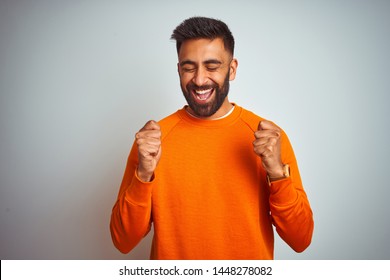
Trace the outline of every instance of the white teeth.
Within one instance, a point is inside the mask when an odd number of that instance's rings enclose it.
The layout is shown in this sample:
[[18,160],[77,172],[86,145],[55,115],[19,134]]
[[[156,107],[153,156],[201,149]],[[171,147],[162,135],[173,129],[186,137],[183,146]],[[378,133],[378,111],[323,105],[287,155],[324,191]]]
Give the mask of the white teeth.
[[206,89],[208,90],[194,91],[198,94],[201,95],[205,94],[210,93],[212,89]]
[[194,94],[196,98],[197,99],[203,101],[207,100],[211,95],[213,91],[213,88],[208,88],[210,89],[200,90],[194,90]]

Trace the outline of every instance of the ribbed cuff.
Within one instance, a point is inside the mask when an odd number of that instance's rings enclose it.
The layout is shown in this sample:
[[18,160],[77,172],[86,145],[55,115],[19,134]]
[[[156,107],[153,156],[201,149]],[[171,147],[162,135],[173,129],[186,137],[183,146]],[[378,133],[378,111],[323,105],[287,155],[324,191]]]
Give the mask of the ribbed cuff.
[[143,182],[140,180],[135,172],[133,178],[129,187],[126,191],[125,195],[125,199],[130,202],[134,204],[141,205],[149,204],[151,199],[153,182]]
[[293,203],[297,198],[297,192],[293,185],[293,183],[291,177],[271,182],[270,189],[270,202],[275,205],[284,205]]

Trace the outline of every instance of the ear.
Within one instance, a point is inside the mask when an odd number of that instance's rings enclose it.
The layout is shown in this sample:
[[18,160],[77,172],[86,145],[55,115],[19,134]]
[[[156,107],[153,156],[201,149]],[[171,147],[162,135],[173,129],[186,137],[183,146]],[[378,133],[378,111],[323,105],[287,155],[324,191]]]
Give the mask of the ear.
[[234,58],[233,58],[231,62],[229,67],[230,67],[229,71],[230,69],[229,81],[230,81],[234,80],[236,75],[238,64],[238,60]]
[[179,76],[180,77],[181,77],[180,70],[180,66],[178,62],[177,64],[177,72]]

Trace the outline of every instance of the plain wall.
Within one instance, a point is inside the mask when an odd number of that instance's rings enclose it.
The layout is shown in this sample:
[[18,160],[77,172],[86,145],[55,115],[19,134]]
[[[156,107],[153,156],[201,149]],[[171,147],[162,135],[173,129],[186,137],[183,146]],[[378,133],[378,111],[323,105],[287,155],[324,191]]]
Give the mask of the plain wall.
[[0,0],[0,259],[145,259],[149,257],[151,234],[128,255],[123,255],[113,247],[109,231],[110,210],[114,204],[135,133],[149,119],[160,119],[185,105],[179,85],[175,43],[169,39],[173,29],[186,18],[197,15],[214,17],[226,21],[236,38],[236,56],[239,62],[237,78],[231,83],[230,100],[280,125],[288,134],[295,150],[305,188],[314,211],[315,229],[312,244],[304,253],[297,254],[276,237],[275,259],[390,259],[389,182],[389,119],[387,109],[389,105],[390,1],[352,1],[346,0],[308,1],[98,1]]

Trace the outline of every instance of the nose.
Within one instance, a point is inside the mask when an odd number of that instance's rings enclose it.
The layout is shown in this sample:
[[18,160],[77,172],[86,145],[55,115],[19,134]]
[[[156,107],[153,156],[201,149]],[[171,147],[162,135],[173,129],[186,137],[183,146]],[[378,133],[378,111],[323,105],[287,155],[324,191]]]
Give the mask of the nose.
[[202,85],[206,84],[206,83],[208,79],[207,75],[207,71],[204,71],[206,70],[201,68],[203,67],[199,67],[195,73],[194,72],[194,76],[192,80],[194,84],[198,86],[202,86]]

